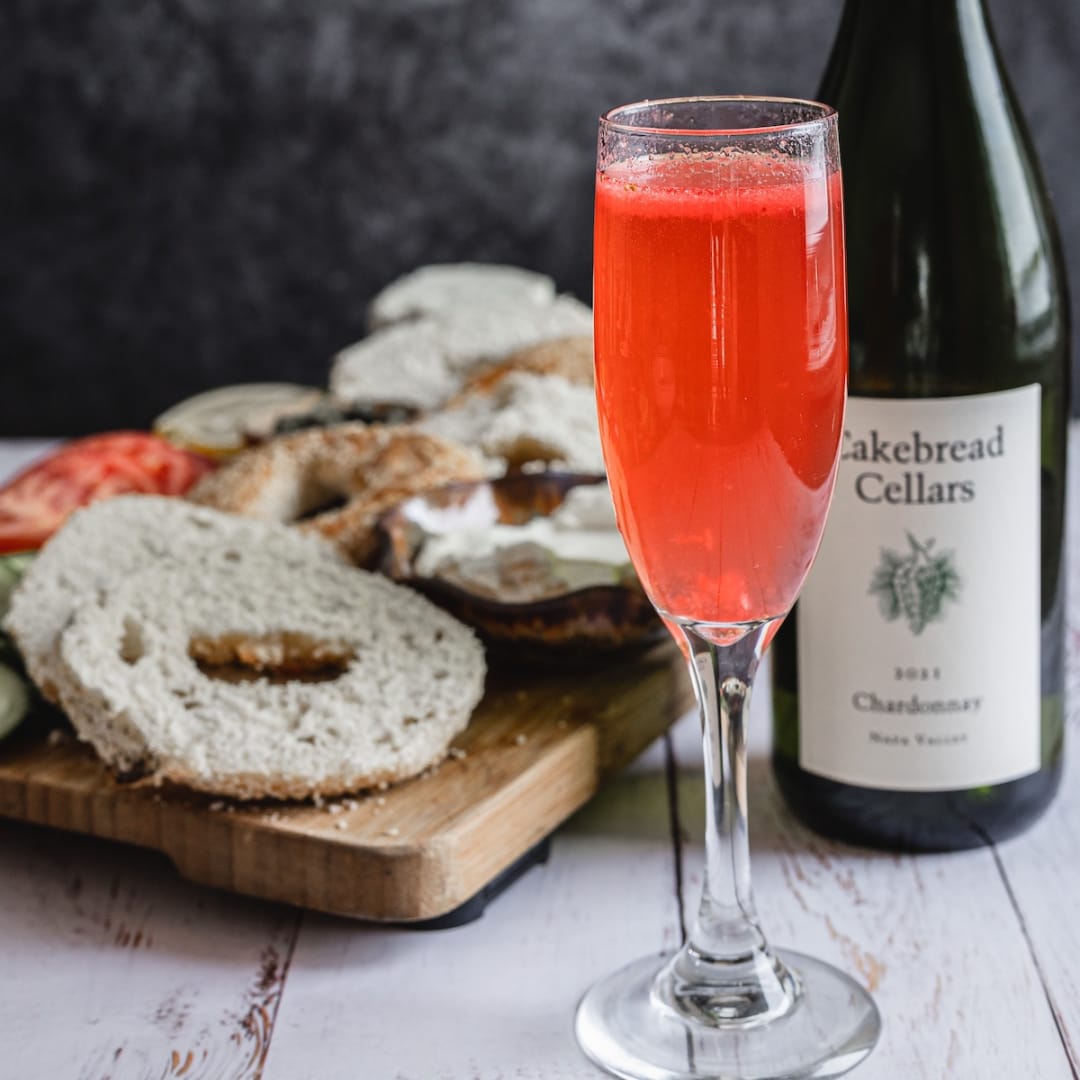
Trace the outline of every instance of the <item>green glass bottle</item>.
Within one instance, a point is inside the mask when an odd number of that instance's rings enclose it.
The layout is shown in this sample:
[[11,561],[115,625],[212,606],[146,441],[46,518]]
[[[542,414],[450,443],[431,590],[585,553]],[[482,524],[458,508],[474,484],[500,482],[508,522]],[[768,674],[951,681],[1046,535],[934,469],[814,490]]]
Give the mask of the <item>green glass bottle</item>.
[[1069,368],[1068,300],[1063,260],[1051,205],[981,0],[848,0],[819,96],[839,109],[847,236],[851,351],[848,413],[835,499],[822,547],[799,603],[774,644],[774,765],[780,788],[799,817],[818,830],[857,842],[902,849],[939,850],[972,846],[1022,830],[1048,806],[1060,781],[1064,730],[1064,536]]

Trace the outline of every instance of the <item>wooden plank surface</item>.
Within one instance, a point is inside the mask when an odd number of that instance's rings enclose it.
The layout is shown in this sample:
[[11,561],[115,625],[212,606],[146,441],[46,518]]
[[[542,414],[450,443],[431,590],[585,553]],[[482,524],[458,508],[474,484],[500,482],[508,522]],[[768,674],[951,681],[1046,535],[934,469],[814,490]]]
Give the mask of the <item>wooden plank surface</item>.
[[1080,738],[1080,726],[1074,717],[1068,732],[1073,749],[1067,759],[1062,795],[1050,815],[1023,836],[1001,845],[997,852],[1000,870],[1042,984],[1034,989],[1034,996],[1043,996],[1053,1016],[1070,1063],[1070,1071],[1061,1071],[1060,1076],[1080,1077],[1080,887],[1078,871],[1080,864],[1080,766],[1075,749]]
[[0,1076],[13,1080],[141,1080],[181,1076],[188,1080],[255,1080],[261,1073],[298,923],[294,910],[242,900],[181,883],[161,857],[98,841],[0,821],[0,956]]
[[[903,856],[864,850],[817,836],[794,819],[784,805],[769,764],[768,670],[761,675],[753,704],[749,766],[751,844],[755,894],[766,932],[773,943],[823,958],[851,974],[873,993],[884,1020],[880,1046],[856,1074],[862,1080],[892,1080],[902,1077],[1055,1079],[1071,1076],[1068,1060],[1043,993],[1039,972],[1026,943],[992,849],[940,855]],[[686,921],[691,924],[700,893],[703,858],[704,787],[697,718],[689,718],[671,733],[679,770],[679,819],[687,840],[682,853]]]
[[1070,1060],[1070,1077],[1080,1079],[1080,558],[1077,553],[1080,536],[1080,437],[1080,429],[1074,426],[1071,444],[1070,498],[1068,524],[1069,579],[1067,644],[1067,750],[1061,793],[1049,813],[1027,833],[999,846],[995,854],[1024,935],[1040,974],[1043,992]]
[[589,983],[633,956],[675,946],[679,937],[673,849],[668,831],[665,751],[661,742],[632,769],[611,780],[593,802],[556,835],[548,863],[531,871],[472,925],[434,933],[358,929],[318,916],[305,917],[267,1064],[266,1080],[545,1080],[593,1080],[598,1074],[575,1047],[571,1027],[574,1005]]

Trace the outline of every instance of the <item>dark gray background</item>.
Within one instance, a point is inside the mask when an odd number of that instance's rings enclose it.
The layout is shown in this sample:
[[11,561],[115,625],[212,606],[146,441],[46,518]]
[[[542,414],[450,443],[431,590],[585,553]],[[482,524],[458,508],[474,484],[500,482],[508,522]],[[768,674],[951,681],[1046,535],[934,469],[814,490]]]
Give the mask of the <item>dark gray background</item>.
[[[282,378],[321,383],[332,351],[361,334],[366,300],[386,281],[424,261],[504,260],[548,271],[567,290],[589,297],[592,170],[596,116],[602,107],[645,96],[719,92],[813,94],[838,20],[841,0],[3,0],[0,9],[0,435],[62,433],[145,423],[177,397],[228,380]],[[1054,192],[1073,270],[1080,274],[1080,196],[1073,179],[1080,157],[1080,0],[990,0],[1000,39]]]

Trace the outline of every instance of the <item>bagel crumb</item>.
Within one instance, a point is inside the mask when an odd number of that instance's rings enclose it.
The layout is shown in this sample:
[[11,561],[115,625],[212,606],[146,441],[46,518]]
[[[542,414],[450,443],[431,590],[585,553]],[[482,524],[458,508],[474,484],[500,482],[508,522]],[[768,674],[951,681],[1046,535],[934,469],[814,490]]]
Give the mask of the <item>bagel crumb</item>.
[[463,748],[457,747],[450,747],[448,752],[450,757],[456,760],[462,760],[467,756],[467,752]]
[[391,827],[384,830],[383,835],[389,837],[397,837],[400,833],[400,829],[397,827]]
[[528,736],[523,732],[517,734],[514,741],[519,746],[524,746],[528,740]]
[[328,812],[332,815],[337,815],[343,812],[345,808],[342,804],[334,803],[327,807]]
[[353,811],[359,808],[359,802],[354,799],[346,799],[342,804],[346,810]]
[[386,800],[385,796],[379,795],[375,799],[376,806],[381,807],[386,804]]
[[335,828],[339,830],[345,830],[348,826],[348,822],[344,820],[340,820],[335,823]]
[[215,800],[209,804],[208,809],[212,812],[219,812],[225,809],[225,802],[220,800]]

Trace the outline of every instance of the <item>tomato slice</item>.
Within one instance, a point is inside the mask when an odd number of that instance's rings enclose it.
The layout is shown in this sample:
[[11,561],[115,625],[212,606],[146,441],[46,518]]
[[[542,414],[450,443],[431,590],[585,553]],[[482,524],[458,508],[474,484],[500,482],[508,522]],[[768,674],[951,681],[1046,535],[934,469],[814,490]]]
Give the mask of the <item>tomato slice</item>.
[[0,489],[0,553],[37,549],[52,535],[75,509],[103,498],[126,493],[181,495],[215,465],[201,456],[176,447],[161,438],[144,432],[120,431],[71,441],[32,465]]

